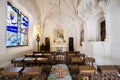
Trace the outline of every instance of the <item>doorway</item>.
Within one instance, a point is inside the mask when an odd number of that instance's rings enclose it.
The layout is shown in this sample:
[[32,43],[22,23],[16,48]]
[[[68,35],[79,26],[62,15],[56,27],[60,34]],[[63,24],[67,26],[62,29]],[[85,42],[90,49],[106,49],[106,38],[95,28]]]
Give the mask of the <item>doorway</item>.
[[106,33],[106,27],[105,20],[101,22],[100,25],[100,29],[101,41],[105,41]]

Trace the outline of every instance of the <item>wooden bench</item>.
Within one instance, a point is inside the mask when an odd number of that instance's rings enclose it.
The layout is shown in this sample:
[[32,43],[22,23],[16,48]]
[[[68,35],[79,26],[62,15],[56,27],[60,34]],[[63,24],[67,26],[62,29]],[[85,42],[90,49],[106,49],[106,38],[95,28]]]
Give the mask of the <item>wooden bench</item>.
[[92,57],[85,57],[84,60],[85,64],[88,64],[93,66],[93,63],[95,63],[95,59]]
[[1,71],[5,68],[0,67],[0,71]]
[[[98,65],[97,68],[100,73],[102,77],[102,79],[106,79],[105,78],[107,79],[117,80],[118,77],[117,76],[118,71],[117,70],[114,66],[110,65]],[[113,79],[113,78],[114,78],[115,79]]]
[[79,73],[79,66],[74,64],[75,65],[70,65],[69,68],[70,73],[72,77],[73,77]]
[[42,80],[41,77],[41,75],[43,67],[24,67],[26,68],[22,71],[23,75],[23,80],[28,80],[29,78],[33,79],[31,78],[39,77],[40,79],[41,80]]
[[94,66],[86,65],[80,65],[79,68],[79,76],[83,76],[83,80],[85,78],[89,80],[91,77],[91,80],[93,80],[94,76],[96,73],[96,68]]
[[44,55],[42,54],[35,54],[32,56],[39,58],[37,57],[42,57]]
[[24,58],[23,63],[24,63],[24,67],[28,67],[35,66],[35,62],[36,58],[28,57],[26,58]]
[[[1,67],[0,67],[0,72],[5,68]],[[2,80],[1,73],[0,74],[0,80]]]
[[81,57],[71,57],[71,64],[81,64],[83,60],[82,59]]
[[44,58],[40,57],[42,58],[38,58],[37,57],[36,62],[39,66],[42,65],[47,65],[48,63],[48,58]]
[[8,68],[4,68],[0,73],[2,77],[2,80],[13,80],[15,76],[16,80],[20,80],[21,71],[23,70],[23,67],[6,67]]
[[120,65],[114,65],[115,67],[118,71],[120,74]]
[[23,67],[24,64],[23,63],[24,58],[13,58],[11,61],[12,64],[14,64],[14,67]]
[[33,54],[25,54],[25,57],[33,57]]

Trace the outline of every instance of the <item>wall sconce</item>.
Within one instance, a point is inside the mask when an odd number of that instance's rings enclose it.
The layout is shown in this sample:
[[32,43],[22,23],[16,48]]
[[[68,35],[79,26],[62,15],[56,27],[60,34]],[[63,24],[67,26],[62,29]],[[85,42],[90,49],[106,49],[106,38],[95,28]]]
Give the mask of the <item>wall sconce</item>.
[[40,49],[39,45],[40,39],[40,37],[38,33],[36,38],[37,44],[37,50],[39,53]]

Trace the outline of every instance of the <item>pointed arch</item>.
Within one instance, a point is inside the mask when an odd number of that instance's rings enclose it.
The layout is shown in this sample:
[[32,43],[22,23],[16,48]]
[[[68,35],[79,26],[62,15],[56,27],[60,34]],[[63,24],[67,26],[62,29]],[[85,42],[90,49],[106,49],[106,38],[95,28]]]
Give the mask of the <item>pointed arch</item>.
[[106,23],[103,11],[102,13],[98,15],[100,16],[99,19],[98,23],[99,25],[98,31],[99,33],[99,41],[105,41],[106,35]]

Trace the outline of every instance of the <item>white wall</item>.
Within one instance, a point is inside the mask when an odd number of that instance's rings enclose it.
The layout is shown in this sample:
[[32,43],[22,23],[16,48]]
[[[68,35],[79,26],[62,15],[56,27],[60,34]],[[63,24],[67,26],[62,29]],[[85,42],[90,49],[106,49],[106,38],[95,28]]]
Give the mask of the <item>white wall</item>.
[[[64,35],[67,45],[69,36],[74,38],[74,44],[75,50],[80,50],[80,45],[79,47],[80,41],[80,32],[79,32],[82,26],[81,25],[81,20],[82,19],[78,18],[77,10],[78,6],[77,0],[69,0],[71,1],[65,0],[61,0],[60,8],[58,0],[35,0],[39,6],[38,6],[41,11],[40,12],[41,17],[40,17],[38,12],[36,16],[36,11],[34,8],[35,5],[32,4],[32,1],[28,0],[25,1],[27,2],[23,2],[26,0],[9,0],[13,5],[26,15],[28,16],[30,21],[29,26],[29,46],[20,47],[16,47],[6,48],[5,44],[5,40],[6,20],[6,0],[0,0],[0,14],[1,12],[0,19],[0,33],[1,31],[0,38],[0,51],[1,49],[0,56],[0,66],[7,66],[10,64],[10,60],[14,57],[20,57],[27,53],[31,53],[33,50],[33,46],[35,51],[36,49],[36,39],[35,41],[36,35],[36,27],[40,26],[39,27],[44,31],[42,32],[43,36],[41,42],[43,41],[44,43],[44,38],[46,37],[50,37],[51,44],[53,43],[54,37],[54,30],[58,27],[62,27],[64,31]],[[120,42],[119,44],[120,38],[120,33],[119,28],[120,22],[120,2],[117,2],[120,0],[110,0],[110,4],[106,6],[109,6],[109,8],[107,8],[107,12],[105,12],[105,18],[107,23],[107,27],[106,31],[107,31],[106,41],[102,43],[103,42],[88,42],[82,47],[84,48],[83,52],[85,52],[85,50],[89,50],[84,54],[87,54],[89,56],[96,56],[96,59],[98,56],[102,56],[101,57],[100,61],[98,61],[98,64],[111,64],[111,60],[112,60],[112,64],[120,64],[120,58],[119,60],[120,52]],[[84,22],[85,31],[85,35],[86,39],[84,39],[90,41],[94,41],[98,40],[99,35],[97,31],[99,27],[98,18],[99,20],[98,15],[95,15],[91,18],[88,13],[85,14],[88,14],[87,18],[90,17],[88,21]],[[45,21],[41,25],[41,20]],[[99,53],[96,49],[100,50]],[[44,23],[45,25],[41,27]],[[61,9],[61,13],[60,11]],[[88,43],[88,47],[87,45]]]
[[[28,16],[29,20],[29,32],[28,30],[29,36],[29,44],[28,46],[18,47],[14,47],[6,48],[5,44],[5,40],[6,22],[6,10],[7,12],[6,5],[6,0],[0,0],[0,14],[1,12],[0,19],[0,25],[1,23],[0,30],[1,34],[0,35],[1,36],[0,41],[0,50],[2,50],[2,52],[0,54],[0,66],[8,66],[10,64],[10,60],[15,57],[20,57],[27,53],[31,53],[34,49],[34,51],[37,50],[36,43],[36,35],[37,27],[41,27],[39,28],[43,30],[43,33],[42,33],[44,37],[42,37],[40,41],[42,44],[42,40],[44,43],[44,38],[46,37],[50,37],[51,43],[53,43],[54,37],[54,32],[57,27],[62,27],[64,31],[64,35],[66,42],[67,46],[68,44],[68,39],[69,37],[73,37],[74,39],[74,44],[75,50],[80,50],[80,32],[79,34],[80,28],[80,19],[78,17],[77,12],[78,0],[70,1],[68,2],[67,0],[61,1],[61,11],[59,14],[58,4],[59,4],[58,0],[51,1],[53,2],[47,0],[41,1],[36,4],[40,5],[38,6],[40,10],[42,10],[41,14],[40,12],[41,18],[39,15],[39,11],[38,11],[36,6],[35,1],[28,0],[24,1],[25,0],[7,0],[9,1],[11,2],[11,4],[22,12],[27,16]],[[44,20],[44,16],[45,18],[45,25],[44,30],[41,26],[41,20]],[[53,11],[55,14],[52,15]],[[47,11],[49,13],[46,15]],[[36,0],[36,2],[39,1],[37,0]]]
[[93,42],[83,42],[83,50],[86,56],[90,57],[94,57],[95,58],[95,62],[97,62],[94,64],[99,65],[110,65],[111,64],[112,66],[112,58],[110,50],[110,43],[108,42],[95,41]]
[[[10,66],[10,62],[12,58],[17,57],[23,57],[24,55],[24,54],[28,53],[32,53],[33,49],[33,43],[32,45],[33,37],[32,39],[33,35],[33,34],[32,30],[33,32],[32,27],[33,23],[31,19],[33,17],[29,16],[31,15],[27,13],[26,10],[22,9],[24,8],[18,8],[23,6],[18,5],[20,6],[18,7],[17,2],[15,6],[15,3],[13,6],[17,8],[22,12],[23,10],[23,14],[24,13],[28,16],[29,20],[29,32],[28,30],[29,36],[29,45],[28,46],[18,47],[14,47],[6,48],[5,41],[7,40],[5,39],[6,33],[6,22],[7,18],[6,20],[7,15],[6,11],[7,13],[7,8],[6,4],[7,6],[7,1],[5,0],[0,0],[0,14],[1,12],[0,18],[1,22],[0,20],[0,26],[1,24],[0,29],[0,33],[1,31],[0,38],[0,51],[1,49],[0,54],[0,67],[3,67]],[[12,1],[11,3],[13,3]]]
[[5,31],[6,29],[5,28],[6,24],[5,26],[6,22],[6,13],[7,15],[6,10],[5,4],[6,6],[6,1],[4,0],[0,0],[0,14],[1,12],[0,19],[0,33],[1,31],[0,36],[0,50],[1,50],[0,54],[5,54],[6,53],[5,50],[6,49],[5,44]]
[[[91,18],[85,22],[87,27],[86,30],[87,28],[87,37],[88,39],[86,40],[91,41],[97,41],[98,39],[98,17],[96,16]],[[99,15],[98,14],[98,16],[99,16]]]
[[45,37],[49,37],[50,39],[50,43],[52,46],[53,42],[53,41],[55,37],[54,34],[55,36],[55,29],[58,29],[56,28],[61,27],[64,31],[64,37],[66,41],[67,46],[68,44],[68,39],[69,37],[73,37],[74,39],[74,46],[75,50],[80,50],[80,29],[81,29],[80,27],[81,21],[78,17],[77,12],[78,4],[78,0],[69,0],[71,1],[65,0],[60,0],[60,4],[59,5],[59,0],[36,0],[37,4],[39,8],[40,16],[41,16],[40,19],[40,28],[45,31],[41,34],[43,34],[41,38],[41,43],[44,43],[45,41]]
[[119,0],[114,0],[116,1],[111,0],[109,7],[110,6],[109,12],[110,10],[110,23],[108,24],[110,24],[109,28],[110,26],[110,30],[111,36],[110,34],[111,38],[111,52],[112,56],[113,64],[120,64],[120,56],[119,58],[120,54],[120,5],[118,4],[120,4]]
[[120,64],[120,57],[119,59],[120,53],[120,42],[119,44],[120,38],[120,30],[119,32],[120,26],[119,27],[120,23],[119,20],[120,22],[120,14],[119,16],[120,12],[120,4],[119,6],[120,2],[119,0],[108,0],[105,4],[104,0],[103,3],[101,0],[101,5],[105,13],[106,27],[106,42],[110,44],[109,46],[110,46],[109,52],[108,53],[106,52],[105,54],[109,54],[105,56],[108,57],[109,57],[109,55],[110,53],[111,57],[110,61],[112,61],[113,66],[115,64],[119,65],[117,64]]
[[[90,42],[84,42],[83,45],[84,45],[83,47],[83,51],[85,51],[87,55],[88,53],[89,55],[89,51],[93,57],[95,57],[97,65],[98,64],[105,64],[109,65],[112,64],[114,65],[115,64],[119,65],[120,63],[120,57],[119,59],[120,53],[120,28],[119,24],[120,26],[120,14],[119,16],[120,12],[120,1],[118,0],[107,0],[105,3],[104,0],[102,0],[101,2],[100,0],[100,5],[102,8],[105,14],[102,16],[104,16],[103,19],[105,16],[106,24],[106,38],[104,42],[98,41],[100,42],[95,41],[95,42],[88,41]],[[92,19],[88,21],[90,22],[86,22],[87,30],[89,31],[87,31],[89,35],[88,36],[89,39],[88,40],[92,38],[95,39],[95,34],[92,34],[96,32],[95,28],[95,25],[99,24],[96,20],[97,20],[97,15],[96,18],[92,18]],[[99,25],[98,25],[96,29],[98,28],[99,31]],[[102,17],[101,14],[100,16]],[[94,31],[95,29],[95,32],[92,31]],[[98,19],[100,19],[99,17]]]

